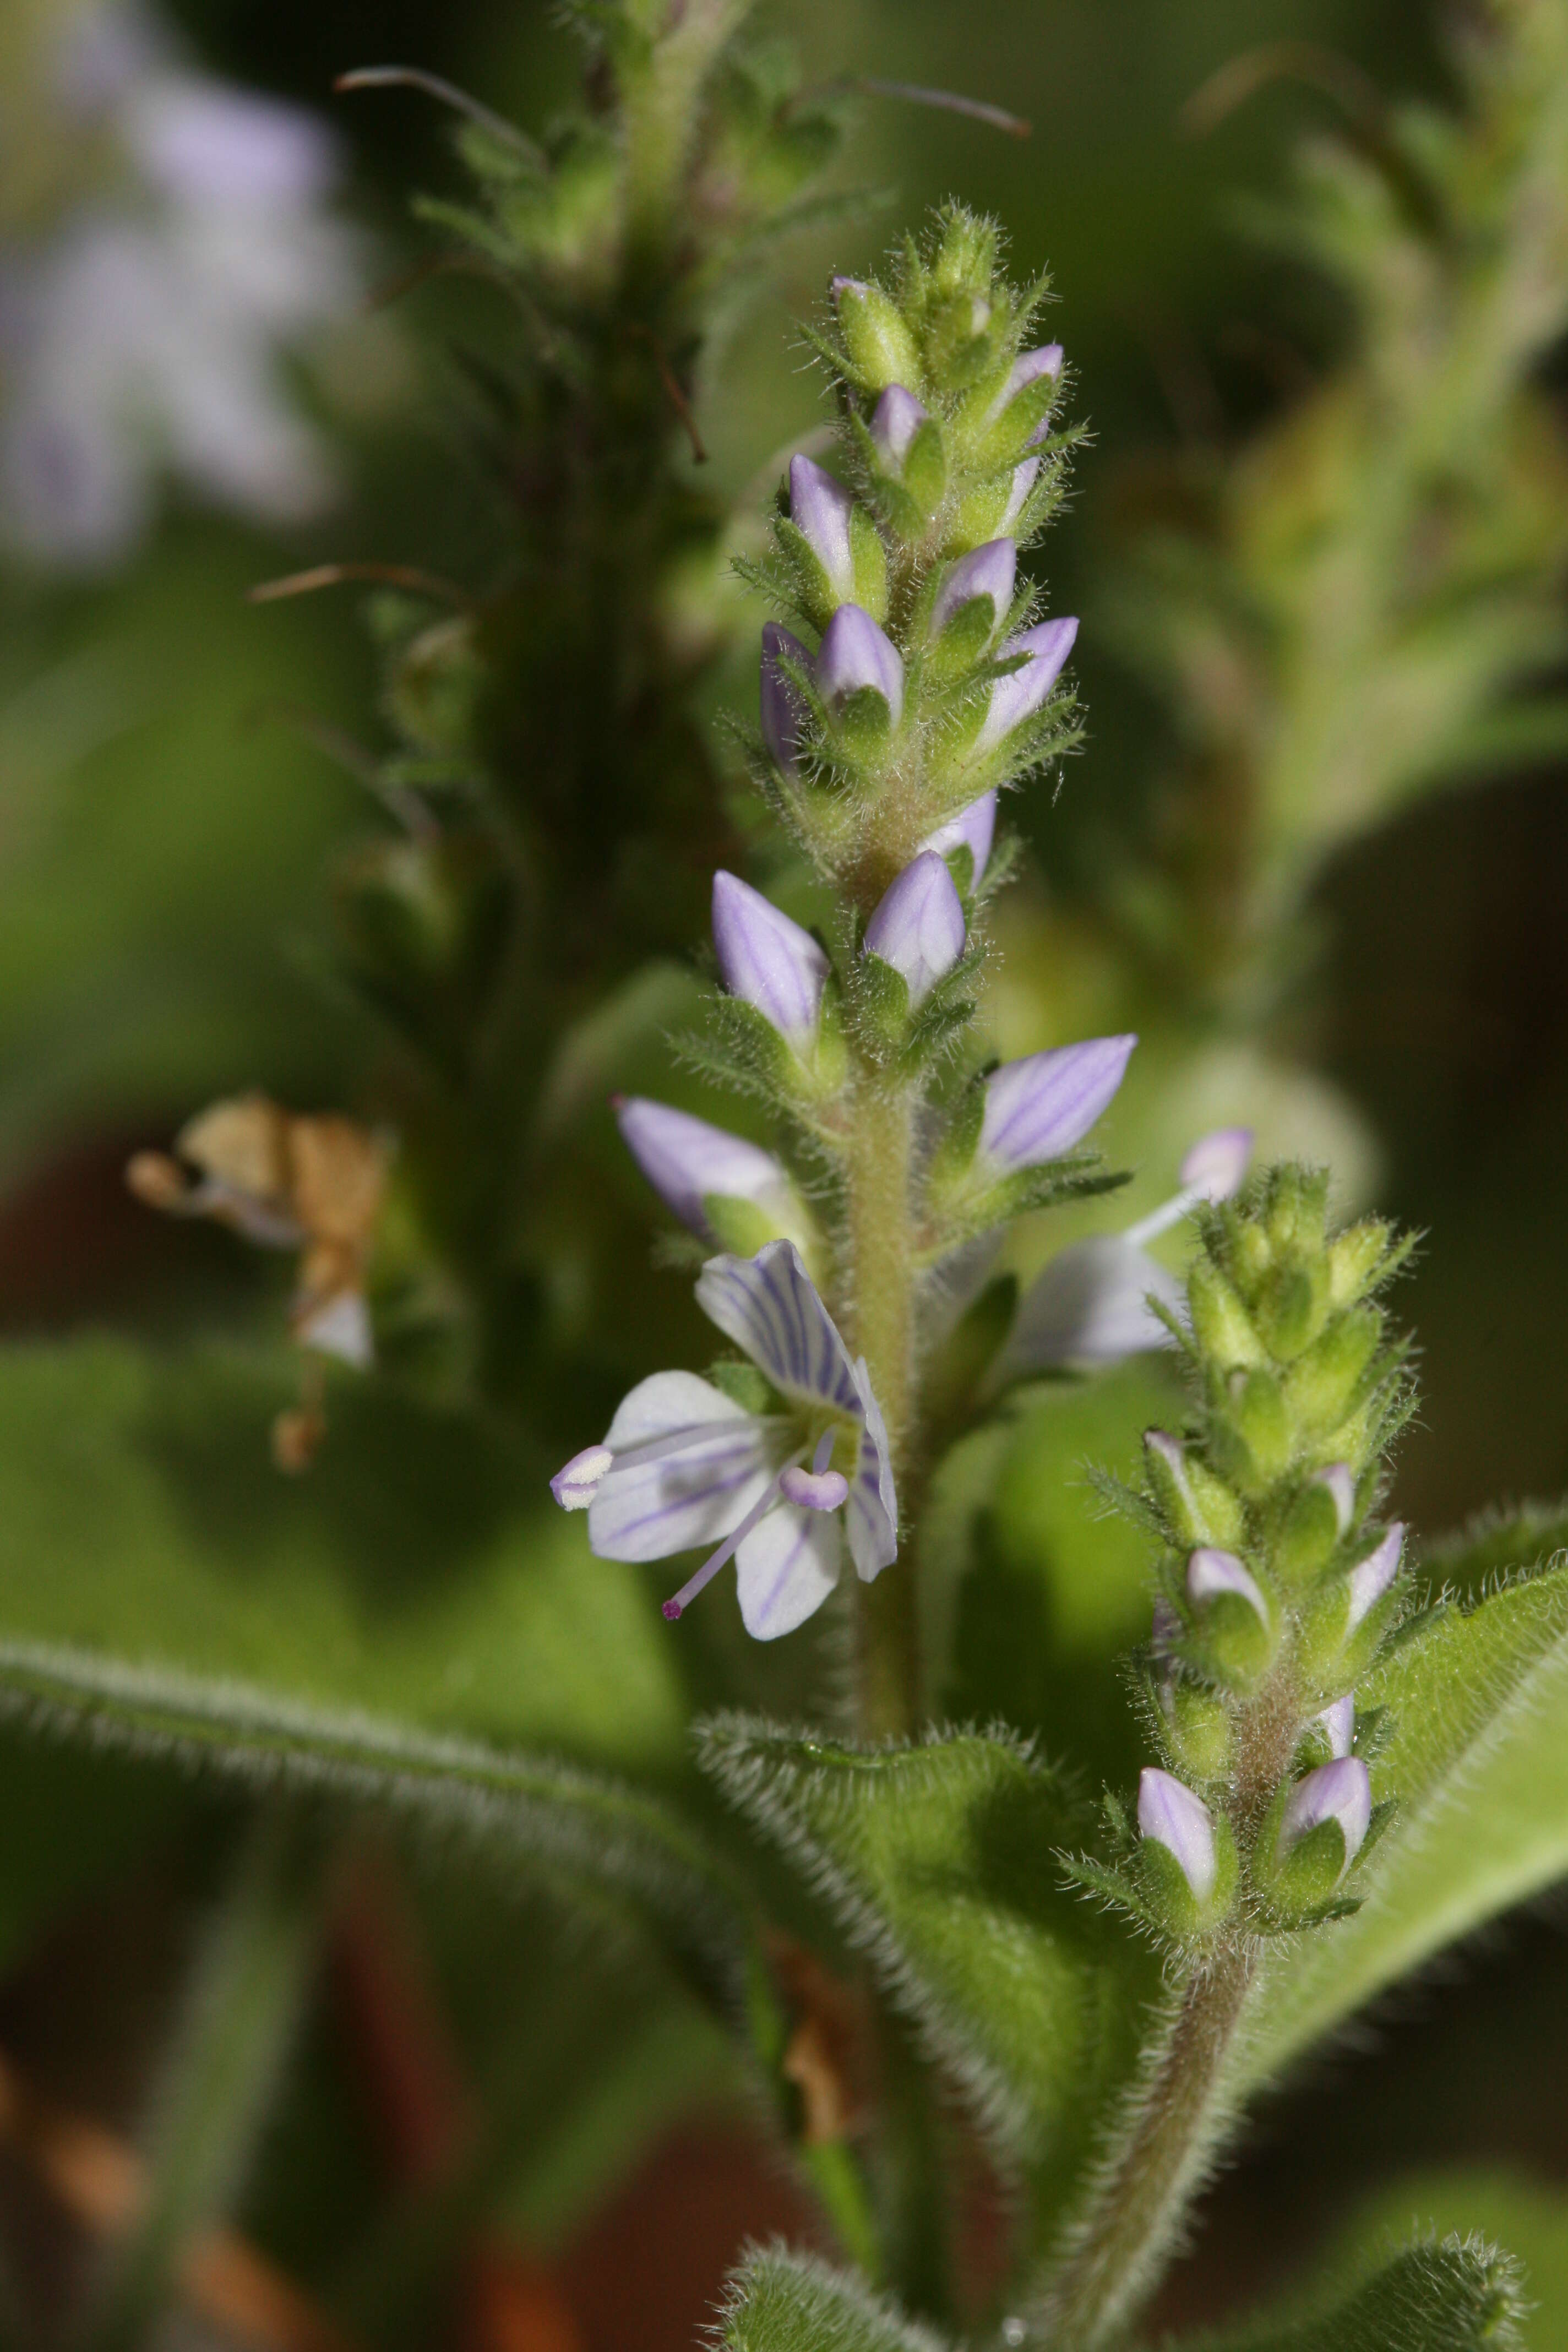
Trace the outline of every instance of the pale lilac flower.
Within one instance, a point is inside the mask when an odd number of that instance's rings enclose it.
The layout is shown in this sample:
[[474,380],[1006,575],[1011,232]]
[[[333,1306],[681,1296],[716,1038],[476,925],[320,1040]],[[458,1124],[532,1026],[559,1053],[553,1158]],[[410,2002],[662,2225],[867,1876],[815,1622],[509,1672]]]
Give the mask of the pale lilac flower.
[[1405,1529],[1403,1522],[1392,1524],[1373,1551],[1352,1570],[1348,1579],[1349,1599],[1346,1629],[1349,1633],[1360,1625],[1393,1583],[1400,1567]]
[[1320,1729],[1327,1741],[1331,1758],[1343,1759],[1352,1756],[1354,1738],[1355,1710],[1353,1695],[1346,1695],[1313,1717],[1308,1727]]
[[931,636],[937,636],[966,603],[984,594],[993,599],[994,627],[1002,622],[1012,602],[1016,579],[1016,548],[1012,538],[1001,537],[981,545],[958,561],[948,572],[935,598],[930,626]]
[[712,931],[721,981],[731,994],[750,1003],[799,1052],[816,1037],[829,963],[818,942],[761,894],[734,876],[721,869],[715,874],[712,891]]
[[920,401],[900,384],[891,384],[881,394],[871,419],[870,433],[882,462],[890,473],[900,471],[919,427],[928,420],[929,413]]
[[1197,1903],[1204,1904],[1213,1892],[1217,1873],[1217,1860],[1211,1815],[1200,1798],[1172,1774],[1152,1767],[1142,1769],[1139,1787],[1138,1821],[1142,1837],[1164,1846],[1175,1858]]
[[916,856],[886,891],[867,926],[862,950],[897,969],[907,983],[910,1011],[916,1010],[963,954],[965,929],[962,902],[943,858],[928,850]]
[[1121,1034],[1041,1052],[1001,1066],[987,1077],[978,1157],[994,1175],[1006,1174],[1059,1158],[1088,1133],[1108,1107],[1121,1085],[1136,1036]]
[[997,793],[992,789],[933,832],[921,845],[923,851],[933,851],[944,856],[963,846],[970,850],[972,858],[972,887],[978,887],[991,856],[997,810]]
[[1245,1601],[1266,1628],[1269,1622],[1268,1605],[1260,1588],[1240,1559],[1228,1551],[1205,1546],[1191,1552],[1186,1571],[1186,1589],[1189,1600],[1197,1607],[1221,1595],[1230,1594]]
[[1251,1130],[1229,1128],[1198,1139],[1181,1163],[1179,1192],[1139,1221],[1117,1234],[1097,1235],[1069,1245],[1049,1262],[1022,1299],[1003,1363],[1008,1374],[1077,1363],[1108,1363],[1144,1350],[1175,1345],[1173,1334],[1150,1300],[1178,1318],[1186,1313],[1184,1294],[1176,1277],[1144,1247],[1201,1203],[1228,1197],[1243,1181],[1251,1145]]
[[719,1256],[705,1265],[696,1293],[704,1312],[762,1370],[782,1401],[776,1412],[751,1412],[710,1383],[687,1372],[664,1372],[643,1381],[622,1402],[602,1446],[584,1449],[551,1482],[563,1508],[587,1508],[590,1546],[600,1557],[646,1562],[705,1544],[718,1547],[663,1608],[673,1621],[731,1558],[735,1558],[742,1621],[756,1639],[773,1639],[792,1630],[820,1606],[841,1575],[846,1545],[860,1580],[869,1582],[897,1557],[897,1505],[886,1431],[863,1359],[853,1360],[790,1242],[768,1244],[753,1259]]
[[100,203],[0,270],[0,362],[7,394],[0,432],[0,529],[42,559],[92,567],[114,560],[149,521],[159,472],[172,471],[216,501],[268,520],[299,520],[320,511],[334,487],[321,440],[299,414],[278,371],[281,354],[327,320],[351,312],[359,295],[355,240],[321,209],[335,169],[331,135],[308,114],[175,68],[146,45],[100,41],[82,75],[67,59],[61,94],[93,116],[126,166],[138,199],[121,210]]
[[1076,641],[1078,619],[1069,617],[1042,623],[1007,640],[999,650],[998,658],[1027,656],[1024,667],[995,680],[990,689],[984,718],[970,757],[983,757],[1041,709],[1054,687]]
[[776,765],[786,776],[796,776],[805,736],[805,710],[799,690],[783,669],[782,659],[787,658],[809,677],[813,669],[812,658],[804,645],[791,632],[775,623],[768,622],[762,631],[761,683],[761,728],[766,748]]
[[799,454],[792,459],[789,471],[791,520],[808,541],[837,601],[844,602],[853,596],[855,583],[849,525],[855,504],[852,493],[808,457]]
[[793,1192],[786,1171],[772,1154],[696,1117],[647,1098],[621,1097],[613,1105],[622,1137],[645,1177],[679,1218],[698,1234],[712,1238],[703,1202],[710,1196],[747,1200],[784,1225],[795,1223]]
[[897,649],[868,612],[854,603],[840,604],[823,636],[815,665],[816,684],[829,709],[838,709],[857,692],[868,688],[877,691],[888,705],[892,726],[896,728],[903,712],[904,667]]
[[1369,1778],[1365,1763],[1357,1757],[1337,1758],[1308,1773],[1294,1788],[1286,1807],[1280,1829],[1279,1847],[1282,1853],[1326,1820],[1338,1821],[1344,1838],[1346,1868],[1360,1850],[1370,1825],[1372,1805]]

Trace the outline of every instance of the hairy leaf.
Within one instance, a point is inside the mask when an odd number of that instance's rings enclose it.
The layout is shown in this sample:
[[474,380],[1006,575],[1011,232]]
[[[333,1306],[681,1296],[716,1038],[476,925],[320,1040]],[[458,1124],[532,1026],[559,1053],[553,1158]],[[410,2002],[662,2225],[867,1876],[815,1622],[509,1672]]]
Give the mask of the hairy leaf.
[[931,2057],[955,2075],[998,2147],[1017,2160],[1055,2170],[1080,2143],[1089,2116],[1130,2058],[1136,1996],[1144,1990],[1152,1964],[1115,1928],[1064,1888],[1058,1856],[1081,1827],[1058,1781],[1023,1745],[1003,1734],[951,1733],[909,1748],[853,1748],[735,1717],[720,1717],[700,1733],[701,1759],[732,1801],[788,1854],[870,1960],[891,2000],[914,2024]]
[[1568,2352],[1568,2199],[1561,2189],[1503,2169],[1458,2168],[1414,2173],[1378,2188],[1347,2227],[1341,2241],[1346,2259],[1369,2264],[1415,2230],[1431,2234],[1479,2231],[1506,2247],[1521,2264],[1530,2308],[1528,2333],[1531,2352]]
[[1510,2259],[1473,2236],[1411,2248],[1326,2313],[1293,2323],[1252,2325],[1232,2333],[1184,2340],[1180,2352],[1508,2352],[1521,2342],[1518,2329],[1521,2301],[1517,2268]]
[[717,2333],[724,2352],[941,2352],[942,2338],[903,2316],[888,2299],[871,2294],[859,2281],[813,2258],[773,2248],[752,2252],[731,2277]]
[[49,1733],[140,1756],[174,1758],[219,1772],[256,1790],[293,1789],[382,1807],[436,1831],[468,1836],[502,1853],[624,1895],[658,1925],[670,1947],[725,1993],[733,1991],[743,1933],[731,1885],[697,1834],[660,1801],[552,1759],[518,1756],[362,1715],[331,1711],[233,1682],[208,1682],[44,1645],[0,1642],[0,1712]]
[[682,1710],[675,1655],[637,1570],[590,1559],[582,1526],[553,1508],[538,1463],[466,1417],[419,1403],[385,1382],[333,1382],[328,1439],[306,1478],[284,1479],[268,1460],[268,1424],[292,1391],[292,1366],[212,1349],[164,1360],[112,1340],[0,1350],[0,1639],[55,1644],[286,1691],[327,1708],[361,1708],[491,1741],[563,1749],[596,1765],[676,1769],[682,1755]]
[[1259,2082],[1430,1955],[1568,1872],[1568,1563],[1544,1565],[1467,1607],[1452,1605],[1392,1653],[1364,1687],[1366,1705],[1384,1709],[1388,1738],[1374,1766],[1378,1795],[1396,1799],[1399,1811],[1379,1851],[1367,1901],[1352,1919],[1275,1950],[1264,1969],[1235,2065],[1238,2089]]

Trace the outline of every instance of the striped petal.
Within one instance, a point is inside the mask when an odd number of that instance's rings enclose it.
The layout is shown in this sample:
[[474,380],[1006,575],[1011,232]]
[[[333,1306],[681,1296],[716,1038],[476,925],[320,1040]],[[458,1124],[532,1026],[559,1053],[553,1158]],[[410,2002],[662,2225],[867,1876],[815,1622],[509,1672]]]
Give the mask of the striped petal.
[[1172,1333],[1147,1304],[1151,1294],[1173,1313],[1184,1310],[1183,1294],[1174,1276],[1121,1236],[1101,1234],[1068,1246],[1051,1260],[1022,1299],[1006,1352],[1009,1368],[1026,1370],[1074,1363],[1110,1363],[1143,1350],[1173,1346]]
[[738,1595],[746,1632],[760,1640],[771,1640],[793,1631],[821,1605],[838,1580],[843,1561],[844,1538],[836,1515],[783,1505],[770,1511],[742,1540],[736,1553]]
[[898,1557],[898,1508],[889,1447],[884,1418],[873,1391],[866,1360],[861,1357],[853,1368],[864,1423],[857,1467],[846,1511],[847,1536],[858,1575],[868,1583]]
[[657,1373],[633,1390],[618,1408],[605,1443],[617,1454],[661,1440],[688,1440],[652,1460],[610,1470],[600,1482],[589,1507],[589,1545],[599,1557],[642,1562],[721,1541],[764,1494],[786,1452],[787,1435],[770,1422],[755,1418],[713,1386],[687,1372]]
[[848,1352],[816,1291],[793,1243],[782,1240],[767,1244],[752,1259],[724,1255],[708,1261],[696,1286],[697,1300],[704,1312],[784,1393],[859,1416],[861,1401]]

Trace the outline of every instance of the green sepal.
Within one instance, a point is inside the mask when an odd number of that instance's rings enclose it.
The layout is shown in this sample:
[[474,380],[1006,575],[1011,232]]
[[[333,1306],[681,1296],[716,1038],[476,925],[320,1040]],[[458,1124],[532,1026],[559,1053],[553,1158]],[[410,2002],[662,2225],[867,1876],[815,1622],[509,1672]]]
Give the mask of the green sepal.
[[1221,1697],[1184,1675],[1176,1679],[1163,1695],[1152,1691],[1163,1741],[1173,1767],[1189,1785],[1219,1782],[1231,1771],[1234,1753],[1234,1727],[1231,1713]]
[[888,565],[886,546],[871,515],[858,502],[851,512],[848,532],[854,581],[854,600],[880,625],[886,622],[888,610]]
[[926,658],[927,676],[937,687],[949,685],[963,677],[985,655],[994,636],[1000,618],[993,597],[988,593],[967,599],[951,617],[931,646]]
[[876,284],[844,287],[837,297],[837,322],[842,349],[842,371],[860,391],[877,395],[896,383],[918,394],[925,387],[925,371],[915,338],[896,303]]
[[841,601],[810,541],[791,518],[780,515],[773,521],[774,539],[788,570],[794,592],[789,603],[819,632],[826,629]]
[[1284,1396],[1295,1425],[1308,1437],[1320,1436],[1345,1420],[1362,1395],[1363,1384],[1384,1342],[1383,1316],[1371,1306],[1359,1306],[1339,1315],[1290,1367],[1284,1384]]
[[1271,1487],[1289,1466],[1294,1448],[1294,1433],[1280,1383],[1269,1367],[1258,1366],[1210,1376],[1208,1441],[1215,1468],[1245,1495],[1256,1498]]
[[721,1250],[740,1257],[753,1257],[767,1243],[783,1238],[802,1242],[803,1235],[798,1225],[784,1223],[753,1201],[742,1197],[714,1194],[702,1196],[703,1215]]
[[1241,1694],[1251,1690],[1271,1664],[1277,1644],[1275,1633],[1242,1594],[1222,1591],[1205,1601],[1197,1612],[1197,1630],[1179,1645],[1178,1655],[1211,1682]]
[[784,1411],[783,1401],[761,1370],[747,1360],[733,1357],[715,1360],[703,1374],[710,1383],[748,1412],[761,1417]]
[[1328,1566],[1342,1540],[1339,1516],[1332,1495],[1321,1480],[1307,1479],[1284,1500],[1270,1551],[1271,1561],[1277,1571],[1294,1588],[1301,1588]]
[[1194,1339],[1201,1354],[1224,1370],[1265,1363],[1267,1351],[1236,1287],[1207,1255],[1198,1256],[1188,1276],[1187,1291]]
[[[1349,1864],[1344,1832],[1336,1818],[1321,1822],[1296,1841],[1283,1855],[1277,1853],[1277,1812],[1283,1812],[1277,1801],[1266,1817],[1253,1862],[1253,1876],[1271,1910],[1285,1925],[1304,1925],[1308,1916],[1336,1897]],[[1287,1781],[1280,1791],[1288,1799],[1290,1784]]]
[[1326,1257],[1320,1255],[1306,1259],[1294,1259],[1274,1268],[1270,1277],[1261,1286],[1255,1309],[1258,1328],[1272,1355],[1279,1360],[1289,1363],[1300,1355],[1320,1333],[1331,1309],[1329,1272]]
[[829,714],[829,728],[836,755],[850,767],[877,769],[886,753],[893,730],[891,710],[886,698],[875,687],[866,686],[855,689]]
[[1184,1447],[1180,1467],[1173,1466],[1149,1439],[1162,1433],[1150,1433],[1144,1443],[1144,1462],[1152,1498],[1174,1549],[1185,1552],[1203,1546],[1234,1551],[1241,1541],[1244,1527],[1241,1505],[1232,1489],[1215,1475],[1191,1447]]
[[862,1039],[879,1060],[889,1060],[905,1042],[910,1025],[910,992],[902,973],[875,952],[863,951],[858,961],[855,977],[855,1015]]

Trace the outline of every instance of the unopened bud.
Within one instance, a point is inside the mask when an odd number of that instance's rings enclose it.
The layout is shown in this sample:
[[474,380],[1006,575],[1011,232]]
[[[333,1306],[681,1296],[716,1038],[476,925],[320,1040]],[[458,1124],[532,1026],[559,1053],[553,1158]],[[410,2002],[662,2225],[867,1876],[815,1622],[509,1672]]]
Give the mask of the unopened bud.
[[1391,1587],[1400,1569],[1405,1529],[1401,1522],[1391,1526],[1374,1550],[1352,1570],[1348,1578],[1347,1633],[1358,1628]]
[[919,352],[912,333],[895,303],[879,287],[841,276],[832,281],[841,336],[851,372],[863,391],[879,392],[893,384],[906,385],[919,379],[922,372]]
[[819,942],[763,896],[737,877],[721,869],[714,877],[712,894],[712,931],[721,976],[728,992],[752,1004],[798,1053],[816,1037],[829,965]]
[[1217,1864],[1212,1817],[1203,1801],[1173,1775],[1155,1768],[1144,1768],[1141,1774],[1138,1804],[1139,1827],[1143,1839],[1158,1843],[1174,1857],[1197,1904],[1205,1904],[1215,1886]]
[[1233,1493],[1173,1436],[1153,1429],[1143,1435],[1146,1465],[1156,1499],[1179,1548],[1187,1551],[1198,1548],[1232,1549],[1242,1534],[1241,1507]]
[[908,987],[910,1011],[916,1011],[964,952],[965,929],[962,902],[943,858],[928,850],[912,860],[885,893],[866,929],[863,950],[900,971]]
[[931,834],[920,846],[946,857],[966,848],[971,857],[970,890],[979,887],[991,855],[997,809],[997,794],[993,789]]
[[887,708],[888,724],[896,730],[903,714],[904,667],[897,649],[867,611],[850,602],[838,606],[824,635],[816,663],[816,682],[826,704],[837,714],[842,714],[856,698],[867,692],[879,697]]

